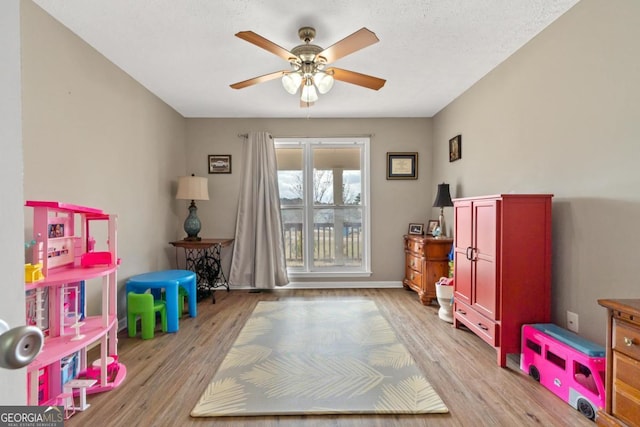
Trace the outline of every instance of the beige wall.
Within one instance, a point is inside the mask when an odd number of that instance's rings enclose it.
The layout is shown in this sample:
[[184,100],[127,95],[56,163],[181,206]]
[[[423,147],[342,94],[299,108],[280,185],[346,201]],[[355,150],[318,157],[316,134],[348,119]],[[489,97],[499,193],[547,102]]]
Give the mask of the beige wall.
[[[640,3],[636,0],[583,0],[572,9],[437,115],[434,119],[435,179],[450,182],[457,197],[512,192],[555,194],[553,209],[553,310],[555,323],[565,326],[567,310],[578,313],[580,334],[604,345],[605,329],[605,310],[595,302],[600,298],[638,298],[639,259],[637,250],[640,233],[640,173],[638,167],[640,156],[640,57],[637,53],[640,39]],[[447,162],[447,140],[458,133],[462,134],[462,159],[452,163]]]
[[[242,156],[244,139],[237,136],[252,131],[269,131],[276,137],[324,137],[372,135],[370,155],[371,163],[372,257],[373,274],[370,278],[350,279],[346,281],[393,282],[399,286],[404,274],[404,256],[402,235],[406,234],[409,222],[426,223],[429,217],[436,218],[435,213],[430,216],[434,190],[431,180],[432,159],[431,154],[431,119],[421,118],[417,119],[187,119],[188,150],[187,172],[209,177],[210,202],[198,202],[198,213],[203,225],[201,235],[212,237],[233,237],[234,233],[239,189],[243,172]],[[386,180],[386,153],[391,151],[418,152],[418,180]],[[232,154],[232,175],[207,175],[207,154]]]
[[[185,173],[185,144],[186,126],[185,119],[31,2],[22,2],[23,138],[25,173],[24,200],[54,200],[99,208],[119,216],[118,249],[122,263],[118,273],[121,288],[126,278],[139,273],[168,267],[174,256],[167,243],[177,237],[179,203],[174,200],[176,177]],[[91,314],[99,310],[99,286],[89,286],[88,309]],[[25,209],[25,241],[32,238],[32,209]],[[125,318],[124,296],[120,291],[119,318]]]
[[[5,321],[12,327],[23,325],[25,317],[24,290],[23,247],[24,249],[22,204],[23,184],[22,180],[23,166],[21,129],[20,26],[20,0],[0,1],[0,50],[3,59],[0,68],[0,131],[0,143],[3,151],[0,157],[0,223],[4,225],[0,250],[0,271],[2,271],[2,298],[0,298],[0,319]],[[25,405],[26,390],[25,369],[11,370],[0,368],[0,405]]]
[[[409,222],[425,222],[438,214],[431,206],[437,182],[450,182],[454,197],[506,192],[554,192],[554,320],[563,326],[567,309],[579,313],[581,334],[604,343],[604,311],[594,302],[601,297],[637,297],[636,243],[638,232],[640,175],[637,171],[640,91],[638,79],[640,65],[637,53],[639,1],[627,0],[584,0],[432,119],[185,119],[30,2],[22,2],[22,66],[24,162],[24,198],[57,200],[98,207],[119,215],[120,285],[132,274],[172,266],[174,253],[166,242],[183,237],[182,222],[186,215],[186,202],[174,200],[176,176],[191,173],[209,178],[211,201],[198,203],[204,235],[232,237],[241,172],[242,139],[237,134],[266,129],[276,136],[328,136],[373,134],[371,151],[373,232],[372,282],[399,282],[403,274],[402,237]],[[415,181],[387,181],[384,174],[387,151],[419,151],[419,179]],[[232,175],[207,175],[207,154],[232,154]],[[463,137],[462,161],[448,163],[447,140],[460,132]],[[30,211],[25,209],[25,239],[30,239]],[[451,225],[451,209],[446,209],[447,219]]]

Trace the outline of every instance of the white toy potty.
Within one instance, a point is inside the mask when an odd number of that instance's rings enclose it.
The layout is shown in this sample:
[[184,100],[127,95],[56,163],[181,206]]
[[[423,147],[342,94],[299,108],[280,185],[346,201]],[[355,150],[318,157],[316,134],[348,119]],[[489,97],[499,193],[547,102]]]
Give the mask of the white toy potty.
[[453,323],[453,301],[454,279],[442,277],[436,284],[436,294],[438,303],[440,307],[438,312],[439,318],[449,323]]

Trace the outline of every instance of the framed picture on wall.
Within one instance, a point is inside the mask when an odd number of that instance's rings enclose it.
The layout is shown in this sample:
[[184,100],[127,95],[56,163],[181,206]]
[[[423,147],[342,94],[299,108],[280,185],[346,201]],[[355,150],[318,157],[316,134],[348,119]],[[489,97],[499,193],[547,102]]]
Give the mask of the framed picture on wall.
[[458,135],[449,140],[449,152],[450,162],[452,162],[461,159],[461,135]]
[[418,152],[387,152],[387,180],[398,179],[417,179],[418,163]]
[[208,166],[209,174],[225,173],[230,174],[231,172],[231,155],[208,155]]

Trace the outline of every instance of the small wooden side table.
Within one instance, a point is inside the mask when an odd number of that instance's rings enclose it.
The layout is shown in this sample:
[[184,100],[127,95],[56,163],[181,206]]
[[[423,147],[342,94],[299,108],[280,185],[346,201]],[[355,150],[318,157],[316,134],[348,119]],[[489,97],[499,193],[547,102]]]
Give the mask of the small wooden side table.
[[176,264],[178,267],[178,249],[183,248],[185,255],[185,268],[192,271],[196,274],[197,288],[197,300],[199,301],[211,294],[215,304],[215,288],[224,287],[229,291],[229,285],[228,280],[223,270],[221,262],[221,252],[223,248],[229,246],[233,243],[234,239],[228,238],[204,238],[198,241],[183,240],[168,242],[176,248]]

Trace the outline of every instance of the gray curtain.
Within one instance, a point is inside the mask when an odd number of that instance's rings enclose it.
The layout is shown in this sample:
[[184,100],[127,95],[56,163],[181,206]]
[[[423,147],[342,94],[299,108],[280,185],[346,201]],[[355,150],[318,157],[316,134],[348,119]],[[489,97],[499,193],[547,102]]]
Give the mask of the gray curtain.
[[233,255],[229,281],[236,285],[248,285],[255,288],[266,289],[288,284],[286,270],[279,195],[275,147],[271,135],[266,132],[250,132],[245,142],[243,163],[244,171],[239,201]]

